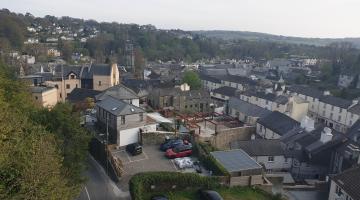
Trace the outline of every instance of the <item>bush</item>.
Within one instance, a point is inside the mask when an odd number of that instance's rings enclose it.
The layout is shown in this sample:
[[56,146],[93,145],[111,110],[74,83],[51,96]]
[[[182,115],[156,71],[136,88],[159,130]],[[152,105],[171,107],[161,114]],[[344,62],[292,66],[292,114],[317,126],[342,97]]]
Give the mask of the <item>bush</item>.
[[208,144],[202,143],[196,143],[198,144],[194,145],[194,150],[197,155],[199,159],[203,164],[206,169],[212,171],[213,175],[222,176],[228,176],[230,175],[228,171],[210,154],[210,152],[218,150],[212,146]]
[[159,126],[163,128],[165,131],[174,132],[175,132],[175,130],[171,123],[160,123]]
[[[216,188],[220,186],[218,178],[214,177],[206,177],[191,173],[169,172],[145,172],[137,174],[130,179],[129,184],[130,193],[133,200],[143,200],[147,193],[154,191],[161,192],[168,192],[175,189],[180,188],[194,187],[201,188]],[[155,186],[155,189],[151,190],[151,186]],[[174,189],[173,186],[177,186]]]

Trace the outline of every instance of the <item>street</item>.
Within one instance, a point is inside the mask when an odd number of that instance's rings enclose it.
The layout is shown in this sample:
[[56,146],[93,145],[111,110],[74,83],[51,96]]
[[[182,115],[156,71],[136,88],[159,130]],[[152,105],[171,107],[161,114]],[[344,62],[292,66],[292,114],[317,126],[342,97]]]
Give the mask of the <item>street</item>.
[[88,180],[80,194],[77,200],[124,200],[131,199],[129,193],[130,192],[124,192],[119,189],[116,185],[106,174],[103,168],[89,155],[89,164],[88,169],[85,174]]

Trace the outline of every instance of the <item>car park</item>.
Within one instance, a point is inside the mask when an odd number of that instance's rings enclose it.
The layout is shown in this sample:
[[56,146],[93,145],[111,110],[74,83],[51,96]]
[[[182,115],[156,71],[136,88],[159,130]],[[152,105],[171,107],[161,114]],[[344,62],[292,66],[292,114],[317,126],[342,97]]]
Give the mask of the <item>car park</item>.
[[165,154],[166,156],[167,157],[171,159],[174,158],[179,158],[188,156],[192,155],[192,145],[190,144],[186,145],[182,144],[184,145],[178,145],[177,147],[170,149],[167,150]]
[[130,144],[126,146],[126,151],[130,153],[130,154],[134,156],[137,155],[141,154],[142,152],[142,146],[138,143],[132,143],[134,144]]
[[223,200],[223,199],[218,192],[211,190],[199,190],[198,192],[201,200]]

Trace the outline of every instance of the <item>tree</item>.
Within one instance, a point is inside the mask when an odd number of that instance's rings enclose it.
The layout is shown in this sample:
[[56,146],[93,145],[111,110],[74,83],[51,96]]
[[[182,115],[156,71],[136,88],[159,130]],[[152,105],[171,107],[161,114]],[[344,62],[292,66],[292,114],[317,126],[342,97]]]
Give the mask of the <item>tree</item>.
[[145,60],[142,52],[141,49],[137,48],[135,48],[135,52],[134,53],[135,57],[134,64],[134,76],[139,79],[142,79],[143,77],[143,69],[145,64]]
[[186,83],[190,86],[191,90],[196,90],[201,88],[201,81],[197,73],[192,71],[186,71],[184,75],[183,80],[183,81],[181,82]]

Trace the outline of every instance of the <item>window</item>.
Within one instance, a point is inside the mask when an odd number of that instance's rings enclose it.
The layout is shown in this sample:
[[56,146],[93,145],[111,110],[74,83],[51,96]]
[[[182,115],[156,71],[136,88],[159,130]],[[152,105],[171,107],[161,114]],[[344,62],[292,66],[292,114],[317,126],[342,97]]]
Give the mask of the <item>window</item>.
[[338,121],[341,121],[341,115],[338,116]]
[[334,106],[332,106],[331,108],[332,112],[334,110]]
[[121,124],[125,124],[125,116],[121,116]]
[[35,96],[35,99],[38,100],[38,98],[39,97]]
[[70,89],[70,84],[66,84],[66,89]]
[[58,85],[56,83],[55,88],[59,89],[58,88]]
[[102,84],[102,82],[100,80],[98,83],[98,86],[101,86]]
[[274,156],[269,156],[268,158],[268,162],[274,162]]
[[76,88],[78,88],[78,84],[76,84]]
[[143,118],[143,113],[141,113],[139,114],[140,120],[142,123],[144,116]]
[[330,113],[330,118],[332,121],[333,117],[333,113]]
[[323,104],[323,108],[325,109],[326,108],[326,104],[324,102]]
[[73,75],[70,75],[70,79],[75,79],[75,75],[71,74]]
[[288,158],[286,156],[284,162],[287,163],[288,163]]
[[266,104],[267,106],[269,102],[267,101],[269,100],[266,100]]

